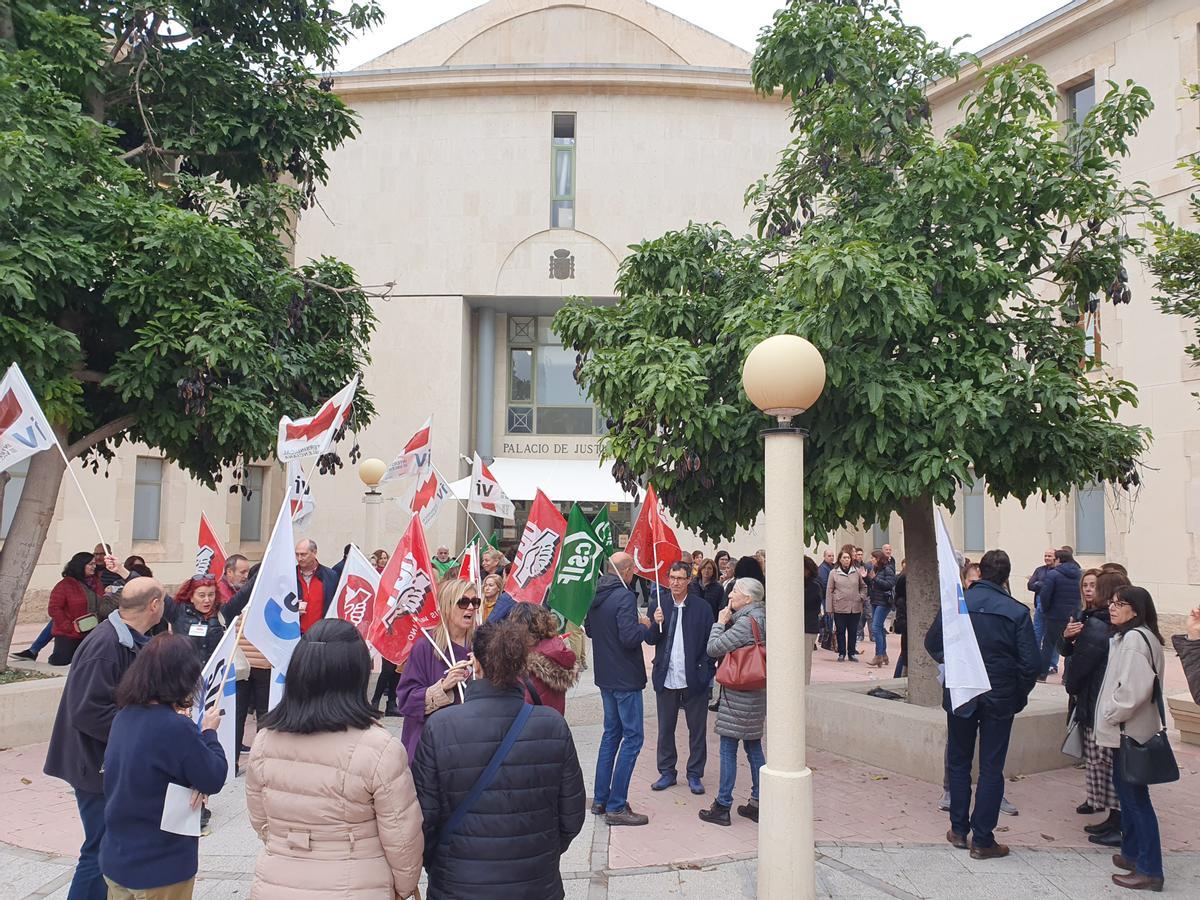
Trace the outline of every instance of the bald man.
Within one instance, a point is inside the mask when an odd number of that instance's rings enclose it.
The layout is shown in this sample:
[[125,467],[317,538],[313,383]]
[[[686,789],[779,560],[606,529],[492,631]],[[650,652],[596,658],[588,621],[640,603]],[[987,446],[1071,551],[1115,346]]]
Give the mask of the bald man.
[[609,559],[611,572],[600,577],[591,607],[585,620],[585,628],[593,644],[593,663],[596,686],[600,689],[604,713],[604,728],[597,760],[593,814],[604,814],[607,824],[633,826],[648,824],[648,817],[633,812],[628,803],[628,790],[634,767],[644,739],[643,714],[643,692],[647,679],[642,646],[649,618],[639,614],[633,590],[634,562],[629,554],[617,551]]
[[119,607],[87,635],[75,654],[60,701],[43,772],[66,781],[73,788],[85,836],[68,896],[83,898],[106,898],[107,888],[99,868],[99,851],[104,832],[104,803],[102,766],[111,724],[117,712],[115,689],[147,639],[146,634],[162,620],[166,588],[154,578],[144,577],[133,579],[119,594]]
[[328,567],[321,564],[318,558],[318,548],[316,542],[310,539],[302,539],[295,545],[295,555],[297,563],[297,595],[301,598],[300,607],[301,616],[300,623],[301,631],[305,632],[314,624],[323,618],[334,598],[338,583],[338,574]]

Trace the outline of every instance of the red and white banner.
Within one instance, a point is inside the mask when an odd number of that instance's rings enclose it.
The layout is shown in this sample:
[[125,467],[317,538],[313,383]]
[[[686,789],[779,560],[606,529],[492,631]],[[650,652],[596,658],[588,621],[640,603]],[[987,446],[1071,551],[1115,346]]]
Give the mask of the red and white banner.
[[414,516],[380,577],[372,609],[372,620],[367,639],[384,658],[397,665],[404,664],[423,628],[432,628],[441,621],[436,599],[436,580],[419,516]]
[[625,550],[633,557],[636,573],[661,585],[667,585],[670,566],[682,559],[682,550],[672,529],[667,526],[660,513],[657,495],[650,484],[640,514],[634,526]]
[[198,534],[198,547],[196,557],[195,576],[210,574],[217,578],[223,577],[226,557],[220,542],[208,521],[205,515],[202,511]]
[[516,509],[477,452],[474,455],[468,505],[468,513],[476,513],[495,516],[508,520],[513,520]]
[[306,474],[300,461],[293,459],[287,463],[288,497],[289,507],[294,525],[301,527],[305,524],[315,509],[315,503]]
[[463,580],[468,580],[477,585],[481,585],[481,573],[478,542],[472,542],[464,550],[457,577]]
[[283,462],[319,456],[325,452],[333,436],[349,418],[358,380],[357,374],[344,388],[323,404],[319,411],[312,416],[294,420],[286,416],[281,419],[278,427],[277,458]]
[[452,496],[450,488],[439,476],[436,470],[431,466],[428,470],[419,474],[416,490],[410,504],[410,508],[415,518],[419,517],[425,527],[431,526],[444,500]]
[[373,618],[374,601],[380,581],[380,574],[357,546],[352,544],[345,561],[335,597],[326,614],[326,618],[338,618],[351,622],[365,639],[369,639],[369,633]]
[[400,453],[388,465],[379,483],[384,483],[399,478],[428,471],[431,466],[431,436],[432,418],[431,416],[408,442]]
[[541,603],[551,583],[566,529],[566,519],[539,488],[536,493],[505,587],[506,591],[519,602]]
[[5,471],[25,459],[54,445],[56,440],[51,427],[18,366],[14,361],[0,382],[0,473]]

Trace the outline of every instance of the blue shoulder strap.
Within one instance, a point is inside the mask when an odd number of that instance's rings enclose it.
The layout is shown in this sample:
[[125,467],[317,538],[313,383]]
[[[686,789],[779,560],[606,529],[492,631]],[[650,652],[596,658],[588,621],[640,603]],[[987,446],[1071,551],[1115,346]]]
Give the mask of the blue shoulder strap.
[[442,846],[447,845],[457,829],[483,793],[495,778],[503,762],[511,750],[533,710],[532,705],[524,704],[485,769],[480,775],[468,794],[455,809],[438,834],[437,845]]

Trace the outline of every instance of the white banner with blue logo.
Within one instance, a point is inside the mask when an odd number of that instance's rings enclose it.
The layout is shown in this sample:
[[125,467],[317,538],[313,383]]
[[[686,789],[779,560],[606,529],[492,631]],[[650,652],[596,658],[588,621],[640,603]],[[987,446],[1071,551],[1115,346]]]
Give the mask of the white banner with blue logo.
[[952,709],[957,712],[976,697],[992,689],[967,608],[963,591],[960,570],[951,540],[940,512],[935,509],[934,513],[936,533],[944,652],[943,683],[949,689]]
[[248,603],[244,613],[245,623],[243,634],[267,659],[279,673],[286,673],[291,656],[300,638],[300,614],[293,530],[289,504],[286,498],[277,518]]
[[236,620],[227,628],[224,636],[202,669],[200,701],[193,705],[193,715],[198,726],[204,713],[213,708],[220,708],[223,714],[217,730],[218,738],[224,751],[228,764],[227,779],[233,777],[236,767],[236,684],[237,672],[235,662],[237,643],[237,624]]

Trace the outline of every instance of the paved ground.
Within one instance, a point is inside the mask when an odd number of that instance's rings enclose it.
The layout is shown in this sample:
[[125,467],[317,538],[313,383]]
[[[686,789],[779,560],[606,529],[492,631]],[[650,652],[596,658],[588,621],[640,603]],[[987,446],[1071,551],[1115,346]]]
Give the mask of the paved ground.
[[[830,753],[810,752],[814,774],[819,896],[842,898],[928,898],[1095,897],[1124,895],[1110,883],[1110,854],[1086,843],[1080,826],[1090,820],[1072,811],[1082,797],[1082,772],[1070,768],[1010,782],[1007,793],[1022,814],[1001,819],[1002,837],[1015,848],[1007,860],[976,862],[945,844],[946,817],[935,809],[939,788],[895,773],[873,769]],[[727,829],[700,823],[695,813],[712,800],[718,769],[715,735],[711,740],[705,797],[695,797],[684,787],[653,794],[647,787],[655,777],[653,693],[646,693],[646,742],[631,788],[632,804],[652,817],[649,828],[611,829],[592,817],[561,862],[568,899],[577,900],[674,897],[754,897],[758,828],[743,818]],[[41,775],[44,744],[0,752],[0,899],[64,897],[81,833],[71,797],[62,784]],[[1167,896],[1200,898],[1200,751],[1178,748],[1184,778],[1176,785],[1154,789],[1166,853]],[[248,826],[240,778],[212,801],[214,833],[202,841],[198,899],[246,897],[259,844]],[[602,719],[598,693],[587,675],[568,700],[568,712],[587,780],[591,784]],[[817,653],[815,680],[863,680],[878,676],[861,665],[835,664],[829,654]],[[749,775],[743,759],[735,796],[740,803],[749,793]],[[1171,657],[1168,690],[1181,684],[1177,660]]]

